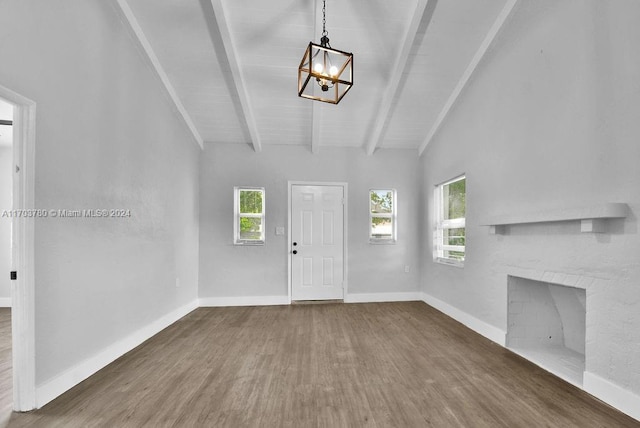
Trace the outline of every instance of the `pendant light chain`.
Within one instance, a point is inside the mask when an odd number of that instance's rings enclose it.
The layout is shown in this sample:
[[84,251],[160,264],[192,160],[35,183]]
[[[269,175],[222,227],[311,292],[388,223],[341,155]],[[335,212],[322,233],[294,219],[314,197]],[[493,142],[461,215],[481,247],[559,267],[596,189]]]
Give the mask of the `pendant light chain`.
[[323,30],[321,40],[321,45],[325,47],[331,47],[329,43],[328,33],[326,29],[326,0],[323,0],[323,6],[322,10],[323,16],[322,24],[323,26]]
[[322,24],[323,22],[323,29],[322,36],[328,36],[328,32],[326,30],[326,0],[323,0],[323,6],[322,11],[323,15],[323,19]]

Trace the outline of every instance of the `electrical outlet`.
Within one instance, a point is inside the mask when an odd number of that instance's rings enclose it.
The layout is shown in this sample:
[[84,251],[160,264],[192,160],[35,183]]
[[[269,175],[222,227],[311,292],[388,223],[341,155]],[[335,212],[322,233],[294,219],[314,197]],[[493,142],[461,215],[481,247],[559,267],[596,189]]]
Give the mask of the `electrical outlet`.
[[180,286],[180,278],[178,277],[176,277],[175,286],[177,288],[181,287]]
[[409,273],[410,271],[410,267],[409,265],[405,265],[404,267],[404,271],[405,273]]

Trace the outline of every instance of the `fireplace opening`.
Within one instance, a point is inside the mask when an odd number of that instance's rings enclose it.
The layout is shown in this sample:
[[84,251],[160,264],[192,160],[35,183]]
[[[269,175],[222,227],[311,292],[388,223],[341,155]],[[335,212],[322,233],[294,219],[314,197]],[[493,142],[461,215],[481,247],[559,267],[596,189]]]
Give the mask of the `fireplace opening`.
[[506,344],[508,348],[554,374],[577,386],[582,388],[585,366],[586,297],[586,290],[578,288],[512,276],[508,277],[508,323]]

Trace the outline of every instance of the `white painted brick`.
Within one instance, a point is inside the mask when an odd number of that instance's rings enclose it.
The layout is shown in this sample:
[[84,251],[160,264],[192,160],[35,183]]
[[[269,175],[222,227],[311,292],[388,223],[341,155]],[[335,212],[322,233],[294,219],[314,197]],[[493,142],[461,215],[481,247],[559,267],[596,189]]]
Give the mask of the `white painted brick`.
[[565,282],[566,274],[556,272],[556,273],[553,274],[553,278],[552,281],[548,281],[554,284],[565,285],[566,285]]
[[518,314],[523,312],[523,302],[512,302],[509,306],[509,313],[514,314]]
[[565,276],[565,285],[573,287],[578,283],[579,277],[578,275],[577,275],[570,274]]
[[554,274],[553,272],[545,271],[541,279],[542,282],[552,282],[553,278],[554,278]]
[[580,276],[576,285],[580,288],[587,289],[593,284],[594,279],[591,277],[584,276]]

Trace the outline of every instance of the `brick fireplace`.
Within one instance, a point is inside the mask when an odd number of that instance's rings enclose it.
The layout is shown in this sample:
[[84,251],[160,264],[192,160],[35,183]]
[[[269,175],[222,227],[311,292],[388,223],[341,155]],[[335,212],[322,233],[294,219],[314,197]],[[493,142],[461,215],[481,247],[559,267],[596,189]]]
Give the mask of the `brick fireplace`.
[[514,276],[508,276],[508,323],[506,345],[510,349],[576,386],[582,387],[585,368],[586,306],[586,289],[530,279]]

